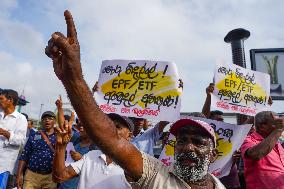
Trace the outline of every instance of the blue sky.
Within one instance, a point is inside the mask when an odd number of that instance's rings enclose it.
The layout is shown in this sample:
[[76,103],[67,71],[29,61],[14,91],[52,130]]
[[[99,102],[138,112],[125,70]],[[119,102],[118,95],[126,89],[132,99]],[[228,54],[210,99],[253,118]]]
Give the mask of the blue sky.
[[[0,87],[5,88],[12,88],[21,93],[24,88],[26,97],[31,103],[22,109],[33,118],[38,118],[40,104],[44,104],[43,110],[55,110],[54,102],[60,93],[67,103],[67,98],[63,87],[54,74],[50,60],[44,54],[44,48],[51,34],[56,31],[66,32],[66,28],[63,13],[65,9],[71,10],[76,24],[81,47],[82,66],[87,83],[92,86],[97,79],[102,60],[109,59],[143,59],[173,61],[178,65],[179,73],[185,84],[184,93],[182,101],[182,111],[201,111],[205,97],[205,89],[212,80],[215,63],[220,61],[231,62],[231,52],[230,45],[224,42],[223,38],[230,30],[241,27],[251,31],[251,36],[245,43],[247,67],[250,67],[249,50],[256,48],[282,48],[284,43],[284,27],[281,19],[284,6],[284,1],[260,0],[241,0],[235,1],[221,0],[217,1],[207,0],[149,0],[144,1],[134,0],[107,0],[55,1],[47,0],[43,1],[31,0],[20,1],[14,0],[0,0],[0,63],[1,67],[0,74]],[[284,103],[278,101],[273,104],[273,110],[283,112]]]

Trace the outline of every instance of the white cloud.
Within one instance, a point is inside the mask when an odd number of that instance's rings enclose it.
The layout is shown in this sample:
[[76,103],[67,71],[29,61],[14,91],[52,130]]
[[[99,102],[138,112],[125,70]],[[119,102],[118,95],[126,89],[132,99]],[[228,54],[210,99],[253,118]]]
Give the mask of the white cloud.
[[40,104],[44,104],[44,110],[55,110],[55,101],[60,93],[66,102],[66,94],[64,89],[61,84],[58,80],[53,72],[52,65],[48,68],[44,67],[39,68],[33,65],[29,62],[19,62],[10,54],[4,52],[0,52],[0,62],[5,62],[5,64],[1,64],[1,73],[0,88],[11,88],[15,90],[21,95],[24,90],[24,95],[30,103],[23,107],[22,111],[27,113],[34,118],[38,118],[38,113],[40,108]]
[[[65,94],[64,89],[55,76],[49,61],[43,54],[44,46],[53,31],[61,30],[64,34],[66,29],[63,14],[64,9],[71,9],[76,25],[81,45],[82,63],[87,82],[91,85],[97,80],[101,62],[104,59],[122,58],[129,59],[150,59],[174,61],[178,66],[181,78],[183,78],[185,84],[184,97],[182,101],[182,111],[201,111],[205,96],[205,89],[212,80],[215,61],[231,61],[231,53],[230,44],[226,44],[223,39],[227,32],[238,27],[242,27],[251,31],[251,36],[245,43],[246,57],[249,66],[249,49],[254,48],[281,47],[284,43],[283,33],[284,29],[280,19],[284,4],[283,0],[272,3],[264,0],[252,1],[243,0],[237,1],[222,0],[214,3],[210,0],[175,1],[165,0],[148,1],[130,0],[89,1],[85,0],[79,1],[47,1],[43,2],[31,1],[30,7],[41,9],[41,15],[31,15],[30,19],[42,17],[45,22],[41,25],[33,25],[33,20],[20,21],[12,15],[11,10],[16,8],[21,9],[15,0],[11,3],[5,0],[7,9],[4,15],[0,13],[0,32],[2,36],[0,40],[1,44],[5,43],[7,47],[0,45],[0,66],[5,62],[4,69],[1,69],[1,76],[0,87],[4,85],[21,91],[26,81],[25,95],[32,102],[24,110],[36,116],[42,102],[47,110],[54,108],[54,102],[58,93]],[[275,102],[275,111],[282,111],[283,104]],[[42,34],[38,31],[47,31]],[[14,82],[11,76],[15,78]]]
[[31,59],[37,59],[42,58],[43,52],[44,46],[45,48],[44,42],[43,35],[40,33],[34,30],[30,25],[16,21],[6,20],[1,20],[0,18],[0,27],[1,37],[0,42],[2,47],[8,48],[18,54]]

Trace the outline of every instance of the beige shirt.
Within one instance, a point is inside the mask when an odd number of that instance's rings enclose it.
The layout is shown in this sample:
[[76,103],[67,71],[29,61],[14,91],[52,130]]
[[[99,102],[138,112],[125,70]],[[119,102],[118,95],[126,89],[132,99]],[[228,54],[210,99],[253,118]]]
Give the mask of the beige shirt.
[[[190,189],[191,187],[181,179],[174,175],[173,172],[173,167],[169,167],[165,166],[162,162],[155,158],[149,155],[142,152],[143,162],[143,172],[142,177],[137,181],[139,182],[132,182],[131,184],[134,189],[148,188],[151,189]],[[217,178],[210,174],[215,186],[215,189],[226,189],[223,185]]]

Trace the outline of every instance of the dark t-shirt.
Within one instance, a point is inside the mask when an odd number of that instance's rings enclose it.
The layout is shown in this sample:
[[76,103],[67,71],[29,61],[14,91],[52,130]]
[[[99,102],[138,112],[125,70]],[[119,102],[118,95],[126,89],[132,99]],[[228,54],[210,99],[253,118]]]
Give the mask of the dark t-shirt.
[[228,175],[224,177],[220,178],[220,180],[225,187],[228,188],[235,188],[240,187],[239,177],[238,176],[237,165],[234,165],[230,171],[229,175]]

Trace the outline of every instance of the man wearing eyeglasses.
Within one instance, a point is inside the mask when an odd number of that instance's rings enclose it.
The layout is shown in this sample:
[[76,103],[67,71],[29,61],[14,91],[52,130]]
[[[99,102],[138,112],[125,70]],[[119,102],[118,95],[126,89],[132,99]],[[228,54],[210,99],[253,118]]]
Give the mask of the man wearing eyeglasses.
[[[19,159],[19,166],[18,166],[16,183],[18,188],[47,188],[52,189],[57,187],[57,184],[52,181],[52,163],[54,155],[54,151],[56,140],[55,132],[54,131],[55,119],[56,117],[54,113],[50,111],[47,111],[42,114],[41,119],[42,125],[42,129],[30,135],[22,153]],[[24,168],[27,167],[27,169],[24,177],[24,181],[23,183]]]
[[27,123],[25,116],[20,113],[16,110],[16,106],[18,102],[18,94],[15,90],[7,89],[1,90],[0,91],[0,173],[9,174],[4,172],[8,171],[10,175],[9,178],[8,187],[6,188],[11,188],[13,184],[14,176],[12,176],[14,173],[14,168],[15,164],[19,151],[20,146],[24,143],[26,137]]

